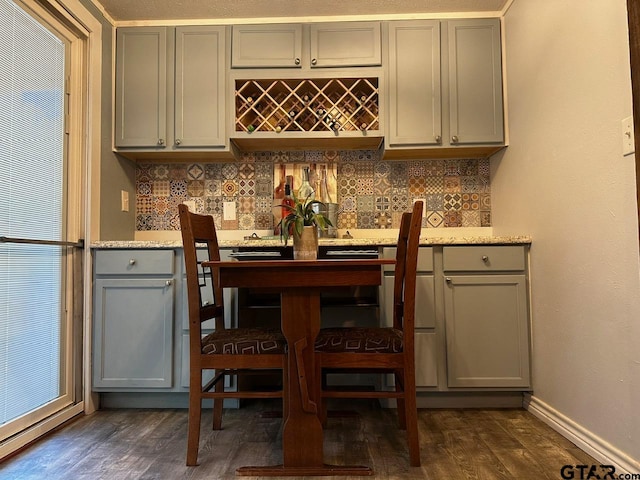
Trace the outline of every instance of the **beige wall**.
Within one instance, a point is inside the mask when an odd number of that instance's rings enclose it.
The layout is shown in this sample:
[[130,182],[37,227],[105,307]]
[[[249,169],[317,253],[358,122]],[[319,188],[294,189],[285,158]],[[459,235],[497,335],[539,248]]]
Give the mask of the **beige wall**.
[[640,460],[640,273],[634,156],[622,157],[620,121],[632,112],[626,8],[626,0],[515,0],[505,17],[507,81],[509,104],[510,146],[500,157],[492,159],[493,224],[495,234],[528,233],[533,237],[532,255],[533,361],[534,399],[603,442],[602,448]]

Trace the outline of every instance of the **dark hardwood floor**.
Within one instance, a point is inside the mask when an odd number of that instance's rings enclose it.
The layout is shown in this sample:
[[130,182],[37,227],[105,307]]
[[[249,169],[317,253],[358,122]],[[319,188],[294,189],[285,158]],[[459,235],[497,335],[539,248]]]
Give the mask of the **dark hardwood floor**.
[[[198,467],[185,467],[187,411],[183,410],[104,410],[77,420],[0,464],[0,479],[40,480],[207,479],[232,479],[237,467],[245,465],[276,464],[281,462],[281,419],[276,415],[279,405],[271,401],[259,401],[237,410],[225,410],[222,431],[210,431],[211,412],[204,410]],[[374,467],[376,479],[495,479],[522,480],[561,479],[560,470],[564,464],[598,464],[595,460],[524,410],[510,409],[419,410],[422,468],[410,468],[404,432],[397,430],[395,410],[379,409],[374,402],[360,401],[346,404],[350,408],[356,408],[355,413],[337,414],[329,419],[325,434],[325,459],[330,464],[365,464]],[[330,404],[330,408],[344,408],[345,404]]]

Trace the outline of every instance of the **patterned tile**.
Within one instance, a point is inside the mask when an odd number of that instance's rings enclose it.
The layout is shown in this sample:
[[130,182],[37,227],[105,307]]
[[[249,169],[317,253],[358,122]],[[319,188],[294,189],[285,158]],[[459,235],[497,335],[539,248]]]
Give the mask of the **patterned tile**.
[[431,177],[440,177],[444,176],[444,160],[432,160],[425,163],[425,175]]
[[458,193],[445,193],[443,196],[443,200],[444,210],[448,212],[451,211],[458,211],[462,209],[462,195]]
[[226,163],[222,166],[222,170],[221,173],[223,178],[226,179],[231,180],[235,180],[238,176],[238,168],[236,164],[230,163]]
[[461,192],[461,182],[459,176],[444,176],[444,192]]
[[[338,228],[398,228],[402,212],[409,210],[411,201],[418,198],[425,198],[427,214],[422,223],[425,228],[471,226],[491,226],[490,163],[489,159],[383,161],[378,151],[341,150],[333,151],[258,152],[243,154],[238,162],[184,163],[138,163],[136,173],[136,230],[179,229],[176,205],[187,200],[194,201],[198,211],[212,215],[219,229],[273,229],[272,211],[274,167],[282,163],[334,163],[337,167],[337,198],[341,211],[338,220]],[[238,206],[238,219],[234,221],[222,221],[222,201],[236,201]]]
[[273,205],[273,201],[272,197],[260,196],[255,197],[255,211],[264,213],[271,212],[272,207]]
[[444,217],[444,227],[461,227],[462,223],[461,212],[459,211],[446,211]]
[[172,180],[168,183],[170,183],[170,196],[175,197],[182,197],[186,196],[187,192],[187,180]]
[[444,210],[444,194],[430,194],[426,196],[426,202],[425,209],[428,211],[440,211]]
[[144,182],[137,182],[136,185],[136,194],[139,196],[144,196],[151,195],[152,193],[152,183],[148,181]]
[[420,197],[425,195],[426,191],[425,178],[423,177],[409,177],[409,196],[414,197]]
[[466,211],[471,210],[475,211],[479,210],[480,206],[480,195],[477,193],[462,193],[462,210]]
[[391,194],[391,184],[387,176],[374,176],[374,195],[382,195],[387,196]]
[[468,211],[464,210],[460,213],[462,213],[462,227],[481,227],[480,212],[478,211]]
[[240,179],[238,182],[238,194],[241,196],[254,196],[256,193],[255,180]]
[[444,211],[426,211],[426,217],[427,227],[438,228],[442,227],[444,223]]
[[347,163],[341,163],[338,167],[338,175],[345,177],[351,177],[356,175],[356,168],[355,163],[349,162]]
[[442,177],[430,177],[428,176],[424,178],[425,188],[425,193],[430,194],[442,193],[444,190],[444,183]]
[[346,196],[341,198],[341,206],[343,210],[343,211],[350,212],[355,211],[357,210],[357,206],[356,197],[348,196]]
[[251,197],[240,197],[238,203],[238,209],[240,213],[247,213],[251,214],[255,213],[256,209],[255,202],[255,198]]
[[375,210],[378,212],[387,212],[391,211],[391,202],[389,197],[385,196],[375,196],[374,198],[375,206]]
[[356,186],[358,195],[373,195],[373,177],[356,177]]
[[222,192],[222,182],[219,180],[205,180],[204,187],[204,192],[205,196],[221,196]]
[[254,179],[255,177],[255,164],[253,163],[242,163],[239,168],[238,171],[238,175],[240,179]]
[[187,194],[191,197],[202,197],[205,192],[204,185],[204,181],[200,180],[195,180],[191,181],[188,181],[187,188]]
[[247,230],[254,229],[255,227],[255,217],[253,214],[243,213],[239,215],[239,217],[238,222],[240,231],[241,230]]
[[357,227],[357,212],[341,212],[338,217],[338,228],[348,229],[352,227],[352,229]]
[[357,197],[356,208],[358,212],[366,213],[373,212],[375,208],[374,203],[374,197],[371,195],[358,195]]
[[376,228],[375,221],[375,216],[374,212],[358,212],[357,225],[357,229],[371,229]]
[[205,171],[204,167],[200,164],[192,164],[187,167],[187,179],[192,180],[196,180],[203,179],[205,175]]
[[237,182],[232,180],[227,180],[223,182],[222,187],[222,194],[226,197],[233,197],[237,195],[239,190]]
[[385,229],[392,228],[392,213],[387,211],[384,211],[375,213],[374,222],[376,228],[381,229]]
[[255,228],[263,230],[269,230],[273,228],[273,215],[270,213],[259,212],[255,214]]
[[425,162],[421,161],[412,161],[408,163],[407,173],[409,178],[414,177],[426,177],[426,171]]

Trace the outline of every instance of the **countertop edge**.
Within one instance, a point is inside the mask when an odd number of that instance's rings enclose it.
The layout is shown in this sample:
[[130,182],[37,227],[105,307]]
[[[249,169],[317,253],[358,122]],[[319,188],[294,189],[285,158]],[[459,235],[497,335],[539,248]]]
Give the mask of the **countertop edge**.
[[[533,243],[530,236],[524,235],[520,236],[495,236],[473,237],[426,237],[420,239],[420,246],[475,245],[527,245]],[[173,249],[182,248],[182,241],[131,241],[127,240],[119,241],[109,240],[111,241],[96,241],[91,243],[91,249]],[[319,239],[319,246],[354,247],[373,246],[378,247],[395,246],[398,238],[355,238],[353,239]],[[220,248],[240,248],[253,247],[258,248],[283,247],[284,243],[279,240],[222,240],[218,242]]]

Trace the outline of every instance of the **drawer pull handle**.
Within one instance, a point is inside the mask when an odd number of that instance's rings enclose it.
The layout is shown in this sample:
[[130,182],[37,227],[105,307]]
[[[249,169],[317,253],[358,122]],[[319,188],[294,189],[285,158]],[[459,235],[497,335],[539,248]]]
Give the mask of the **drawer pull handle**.
[[129,265],[134,265],[136,264],[136,260],[134,259],[130,259],[129,261]]
[[171,286],[172,284],[172,280],[168,280],[165,282],[166,286]]
[[485,255],[482,256],[482,260],[484,263],[488,263],[489,259],[489,257]]

